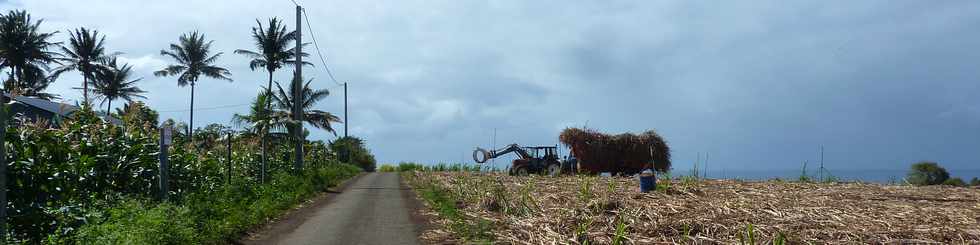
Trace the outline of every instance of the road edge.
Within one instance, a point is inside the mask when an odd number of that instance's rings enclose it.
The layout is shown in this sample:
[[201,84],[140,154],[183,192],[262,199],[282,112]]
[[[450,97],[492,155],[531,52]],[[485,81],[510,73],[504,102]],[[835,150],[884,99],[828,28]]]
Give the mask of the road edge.
[[433,229],[434,225],[432,221],[432,217],[425,213],[425,209],[426,207],[423,200],[418,195],[414,187],[408,184],[404,175],[407,174],[415,174],[412,172],[398,172],[399,183],[404,204],[409,210],[409,217],[411,222],[415,224],[414,230],[416,237],[416,241],[420,244],[427,244],[432,241],[426,241],[422,236],[424,232]]
[[316,196],[301,203],[266,223],[251,230],[232,243],[245,245],[252,244],[269,244],[279,240],[283,237],[291,233],[308,219],[318,210],[322,207],[332,203],[336,196],[348,189],[350,185],[367,174],[366,172],[362,172],[355,176],[344,180],[341,184],[323,191]]

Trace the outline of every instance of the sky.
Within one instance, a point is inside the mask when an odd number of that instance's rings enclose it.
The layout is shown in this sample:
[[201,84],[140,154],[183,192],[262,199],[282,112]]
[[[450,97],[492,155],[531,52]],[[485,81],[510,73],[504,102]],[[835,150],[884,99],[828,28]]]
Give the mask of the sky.
[[[709,169],[801,169],[803,161],[818,162],[823,145],[827,169],[906,169],[913,161],[934,160],[950,169],[980,169],[980,31],[980,1],[531,1],[419,0],[377,1],[295,0],[305,7],[319,49],[338,82],[349,82],[349,134],[363,138],[380,162],[471,162],[472,149],[492,144],[556,145],[559,132],[566,127],[589,127],[606,133],[640,132],[654,128],[671,144],[675,169],[686,169],[707,153]],[[225,52],[217,63],[231,70],[233,82],[203,79],[197,87],[195,126],[229,122],[233,113],[243,113],[268,77],[263,71],[250,71],[247,57],[231,53],[236,49],[254,49],[249,30],[259,20],[282,17],[291,29],[295,27],[294,4],[288,0],[126,1],[0,0],[0,10],[23,9],[44,20],[42,30],[59,32],[54,41],[67,41],[67,31],[79,27],[94,28],[106,35],[106,46],[135,67],[150,106],[161,112],[161,119],[188,120],[189,88],[177,86],[174,77],[157,78],[151,73],[172,62],[158,53],[183,33],[198,30],[214,41],[214,51]],[[343,115],[343,89],[330,79],[314,50],[310,50],[315,67],[304,68],[304,77],[314,79],[313,87],[330,89],[331,95],[316,108]],[[49,89],[71,102],[79,99],[80,74],[65,74]],[[312,128],[311,139],[334,140],[334,135]],[[282,70],[275,75],[276,81],[287,81],[292,71]],[[310,41],[309,29],[304,28],[304,41]],[[495,161],[501,167],[510,159],[506,158]],[[342,136],[344,125],[335,125]]]

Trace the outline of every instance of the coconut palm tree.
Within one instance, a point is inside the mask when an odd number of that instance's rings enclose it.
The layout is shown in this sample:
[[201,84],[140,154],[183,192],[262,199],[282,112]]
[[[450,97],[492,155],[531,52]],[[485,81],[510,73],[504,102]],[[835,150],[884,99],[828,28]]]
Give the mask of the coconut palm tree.
[[59,97],[56,94],[44,92],[50,84],[54,82],[54,77],[46,75],[45,71],[38,67],[29,67],[31,66],[25,68],[22,73],[23,77],[22,82],[14,89],[16,93],[25,96],[31,96],[43,99],[50,100]]
[[63,72],[72,71],[79,71],[83,77],[83,83],[82,87],[84,104],[88,105],[90,103],[88,95],[90,81],[92,81],[95,74],[106,68],[100,64],[105,62],[109,57],[114,55],[107,54],[104,45],[105,35],[100,36],[97,30],[90,30],[83,27],[70,32],[69,46],[62,46],[61,49],[65,57],[60,59],[64,64],[53,72],[52,76],[57,77]]
[[[44,72],[49,68],[49,64],[58,62],[59,54],[48,50],[57,47],[60,43],[47,41],[57,32],[46,33],[40,31],[39,27],[43,20],[32,21],[31,16],[25,11],[10,11],[6,14],[0,15],[0,69],[5,68],[10,69],[9,78],[4,84],[5,91],[26,90],[21,88],[27,87],[35,89],[44,89],[53,79],[43,76]],[[40,77],[46,78],[41,82]],[[29,83],[28,78],[31,78]]]
[[144,78],[140,78],[131,80],[131,66],[127,64],[118,65],[116,58],[112,58],[102,64],[107,69],[102,69],[94,75],[93,86],[91,90],[98,97],[102,99],[102,104],[108,103],[107,108],[107,113],[111,111],[111,104],[113,100],[122,99],[128,102],[132,102],[134,98],[147,98],[141,94],[146,93],[135,85]]
[[[295,31],[287,31],[285,26],[278,18],[271,18],[267,28],[257,19],[256,22],[258,26],[252,28],[252,38],[258,51],[253,51],[241,49],[235,50],[234,53],[244,55],[252,59],[249,65],[250,69],[255,70],[263,67],[268,73],[268,80],[267,93],[271,93],[274,72],[286,65],[295,65]],[[307,62],[302,62],[306,65],[312,65]],[[308,56],[304,52],[303,57]]]
[[341,123],[340,118],[331,113],[320,110],[313,109],[316,104],[329,95],[329,91],[326,89],[315,90],[309,87],[312,79],[303,84],[301,90],[301,97],[298,99],[294,98],[294,89],[300,88],[297,83],[301,83],[301,80],[294,78],[289,92],[283,89],[277,81],[276,85],[278,89],[277,93],[273,96],[273,100],[276,104],[276,108],[272,116],[278,120],[292,126],[286,128],[290,131],[290,135],[294,135],[295,130],[302,130],[301,124],[293,122],[293,104],[299,102],[303,117],[303,122],[310,124],[316,128],[325,130],[335,135],[337,134],[330,123]]
[[258,94],[251,104],[247,114],[234,114],[232,120],[233,124],[240,127],[245,126],[250,133],[257,135],[264,135],[272,131],[278,131],[284,128],[282,121],[277,118],[273,117],[273,111],[268,109],[267,106],[272,99],[270,95],[264,91]]
[[[159,71],[154,72],[154,76],[178,76],[177,82],[180,87],[191,85],[190,113],[190,127],[193,131],[193,120],[194,90],[196,83],[201,75],[212,78],[222,80],[233,81],[229,78],[231,74],[227,69],[213,65],[222,54],[221,51],[212,55],[210,50],[213,41],[205,41],[204,35],[196,31],[180,35],[177,45],[171,43],[168,50],[161,50],[161,55],[173,58],[176,64],[170,65]],[[193,133],[189,133],[191,137]]]
[[[248,65],[252,71],[263,67],[268,73],[268,82],[265,93],[272,94],[273,75],[275,71],[287,65],[295,65],[295,31],[287,31],[286,27],[278,18],[271,18],[268,22],[268,26],[264,26],[257,18],[256,21],[257,27],[252,27],[252,37],[257,51],[253,51],[241,49],[233,51],[237,54],[244,55],[252,59]],[[264,167],[267,160],[266,148],[267,140],[266,132],[261,132],[262,137],[261,141],[262,147],[262,163]],[[271,99],[265,99],[266,110],[271,110]],[[307,61],[302,63],[310,65]],[[304,52],[302,56],[308,56]]]

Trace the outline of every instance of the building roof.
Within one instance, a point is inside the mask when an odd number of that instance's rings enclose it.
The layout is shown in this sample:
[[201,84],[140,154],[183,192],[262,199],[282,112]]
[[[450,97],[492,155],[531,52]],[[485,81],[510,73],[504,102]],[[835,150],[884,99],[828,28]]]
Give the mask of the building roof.
[[[11,97],[13,101],[19,103],[64,117],[69,117],[76,111],[80,110],[80,107],[68,104],[56,102],[35,97],[14,95],[12,98],[9,93],[4,92],[2,95],[5,97]],[[97,115],[104,120],[113,124],[119,125],[123,124],[122,120],[102,112],[96,112]]]

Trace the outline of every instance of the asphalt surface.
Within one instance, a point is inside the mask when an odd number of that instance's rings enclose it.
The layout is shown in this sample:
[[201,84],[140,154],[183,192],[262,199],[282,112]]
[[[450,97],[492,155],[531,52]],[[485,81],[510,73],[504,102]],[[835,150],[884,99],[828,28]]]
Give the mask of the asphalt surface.
[[406,194],[412,191],[401,185],[399,173],[368,173],[354,180],[324,204],[315,206],[305,214],[288,230],[278,229],[278,233],[262,240],[247,242],[258,244],[342,244],[346,245],[363,244],[418,244],[416,222],[412,216],[412,195]]

